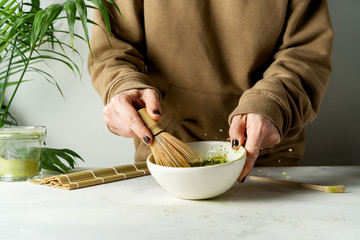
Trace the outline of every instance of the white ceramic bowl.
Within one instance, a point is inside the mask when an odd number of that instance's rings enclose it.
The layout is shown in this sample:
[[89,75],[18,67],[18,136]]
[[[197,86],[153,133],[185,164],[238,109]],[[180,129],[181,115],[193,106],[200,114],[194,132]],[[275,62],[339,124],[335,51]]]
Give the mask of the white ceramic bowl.
[[230,142],[213,141],[190,142],[187,144],[197,151],[204,159],[208,159],[208,157],[214,157],[221,154],[226,154],[227,158],[229,162],[215,165],[200,167],[181,168],[177,167],[166,167],[155,164],[151,153],[147,159],[147,165],[151,174],[158,183],[173,196],[184,199],[205,199],[214,197],[220,195],[230,189],[234,184],[242,171],[246,157],[246,150],[242,147],[238,150],[232,150]]

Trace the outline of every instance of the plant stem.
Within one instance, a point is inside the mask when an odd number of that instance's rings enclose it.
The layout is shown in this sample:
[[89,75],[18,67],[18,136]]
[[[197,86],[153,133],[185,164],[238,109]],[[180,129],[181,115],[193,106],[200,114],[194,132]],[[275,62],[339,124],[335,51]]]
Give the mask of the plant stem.
[[8,104],[7,105],[1,120],[2,124],[3,122],[4,121],[9,108],[18,89],[26,72],[27,69],[32,56],[34,49],[31,49],[23,70],[18,82],[13,92]]
[[[9,78],[11,65],[12,65],[12,61],[13,59],[15,46],[16,44],[16,39],[13,46],[10,59],[6,73],[6,77],[5,78],[3,87],[1,95],[0,105],[0,109],[2,107],[5,96],[6,88],[7,83]],[[7,114],[8,110],[8,108],[7,108],[4,113],[1,119],[0,123],[0,127],[3,127],[4,123],[3,123]]]

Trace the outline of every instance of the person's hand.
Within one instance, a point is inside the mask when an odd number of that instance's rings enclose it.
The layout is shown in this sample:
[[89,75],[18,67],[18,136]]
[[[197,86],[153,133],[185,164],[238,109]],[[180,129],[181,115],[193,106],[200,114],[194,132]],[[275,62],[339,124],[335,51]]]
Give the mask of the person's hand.
[[120,136],[132,138],[138,137],[143,140],[146,144],[150,144],[153,139],[151,132],[145,125],[139,116],[137,110],[141,108],[146,107],[148,113],[154,120],[159,121],[161,118],[161,110],[159,100],[159,95],[154,89],[134,89],[122,92],[114,96],[108,104],[103,108],[104,116],[104,120],[111,132]]
[[245,148],[247,153],[247,158],[243,169],[238,179],[238,181],[244,182],[243,181],[247,175],[248,176],[252,170],[256,160],[259,154],[260,149],[272,148],[277,145],[280,141],[280,135],[277,129],[273,123],[269,120],[261,115],[248,113],[250,114],[238,115],[234,116],[230,125],[229,134],[233,149],[238,149],[241,145],[245,144]]

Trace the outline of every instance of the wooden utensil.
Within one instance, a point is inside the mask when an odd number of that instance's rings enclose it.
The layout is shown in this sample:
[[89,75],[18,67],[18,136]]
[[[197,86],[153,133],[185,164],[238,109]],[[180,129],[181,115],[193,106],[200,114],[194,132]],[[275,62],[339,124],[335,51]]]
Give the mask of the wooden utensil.
[[171,167],[182,167],[203,166],[203,162],[201,157],[196,151],[186,144],[177,138],[167,132],[159,126],[158,122],[152,119],[148,114],[146,109],[144,108],[137,111],[145,124],[150,130],[153,135],[154,140],[150,147],[154,157],[155,163],[159,165]]
[[298,182],[283,180],[254,176],[249,176],[249,179],[253,181],[257,181],[274,183],[279,184],[297,187],[310,189],[324,192],[333,193],[342,193],[345,191],[346,187],[343,185],[327,186],[310,184]]

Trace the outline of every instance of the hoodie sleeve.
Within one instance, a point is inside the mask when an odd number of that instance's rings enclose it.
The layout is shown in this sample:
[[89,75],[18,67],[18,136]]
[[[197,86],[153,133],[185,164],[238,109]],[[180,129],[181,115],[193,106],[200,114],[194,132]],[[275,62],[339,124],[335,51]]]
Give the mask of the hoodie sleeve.
[[333,37],[333,31],[331,26],[327,3],[325,0],[295,0],[289,2],[287,9],[287,15],[284,21],[284,27],[273,55],[268,68],[265,71],[261,80],[257,81],[253,87],[243,93],[236,108],[229,117],[229,122],[236,114],[255,113],[260,114],[272,121],[278,129],[282,137],[290,132],[295,134],[302,130],[304,126],[312,121],[315,117],[319,110],[321,100],[325,92],[331,72],[332,64],[331,58]]
[[134,0],[129,1],[115,1],[120,10],[125,9],[122,13],[123,19],[109,3],[108,6],[112,17],[111,24],[112,35],[107,32],[101,12],[95,9],[93,15],[94,22],[91,41],[91,52],[88,58],[88,68],[94,88],[99,93],[103,100],[104,104],[108,103],[113,96],[123,91],[136,88],[151,88],[155,89],[150,79],[145,74],[145,57],[144,59],[145,44],[143,28],[143,5],[142,1]]

